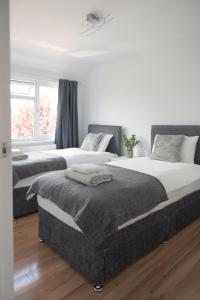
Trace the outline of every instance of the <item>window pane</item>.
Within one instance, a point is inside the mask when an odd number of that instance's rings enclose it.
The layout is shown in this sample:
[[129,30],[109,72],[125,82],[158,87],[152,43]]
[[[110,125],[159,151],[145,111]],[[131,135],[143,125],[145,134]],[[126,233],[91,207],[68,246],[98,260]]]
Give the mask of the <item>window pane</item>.
[[35,88],[34,84],[25,82],[13,81],[12,80],[10,85],[11,95],[24,96],[34,97],[35,93]]
[[40,86],[39,89],[40,101],[39,112],[40,116],[39,129],[40,135],[53,135],[55,132],[56,123],[57,111],[58,91],[58,89],[53,87],[44,86]]
[[30,100],[18,99],[12,98],[11,101],[11,117],[12,137],[14,139],[29,139],[34,137],[34,101]]

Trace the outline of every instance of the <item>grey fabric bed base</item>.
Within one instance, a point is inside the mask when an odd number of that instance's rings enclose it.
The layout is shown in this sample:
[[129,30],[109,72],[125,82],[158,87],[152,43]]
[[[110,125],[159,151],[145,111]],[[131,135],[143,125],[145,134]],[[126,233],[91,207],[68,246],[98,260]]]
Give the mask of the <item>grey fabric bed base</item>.
[[38,211],[37,197],[35,195],[31,200],[27,201],[26,196],[27,190],[28,192],[29,187],[23,187],[21,188],[14,188],[13,191],[13,214],[14,218],[20,217],[28,214],[33,213]]
[[154,213],[107,238],[98,248],[86,239],[84,235],[63,223],[47,212],[39,207],[39,237],[46,242],[49,246],[55,250],[80,272],[94,285],[102,285],[108,280],[126,267],[154,249],[162,243],[167,240],[200,216],[200,190],[159,211]]

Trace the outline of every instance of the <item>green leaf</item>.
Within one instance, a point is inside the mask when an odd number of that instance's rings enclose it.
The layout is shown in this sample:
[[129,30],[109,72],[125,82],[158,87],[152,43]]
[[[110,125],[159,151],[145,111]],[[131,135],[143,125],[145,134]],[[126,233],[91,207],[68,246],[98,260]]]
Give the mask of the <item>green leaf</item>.
[[123,135],[124,143],[128,151],[129,150],[133,150],[133,149],[136,145],[140,143],[140,140],[137,140],[135,133],[134,135],[133,133],[129,139],[126,135]]

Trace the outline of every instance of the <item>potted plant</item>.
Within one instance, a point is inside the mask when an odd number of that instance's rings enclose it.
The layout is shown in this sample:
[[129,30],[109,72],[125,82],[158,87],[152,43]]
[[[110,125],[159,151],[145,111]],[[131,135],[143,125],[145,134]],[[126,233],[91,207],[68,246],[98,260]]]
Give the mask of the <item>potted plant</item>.
[[133,156],[133,150],[138,143],[139,145],[140,140],[139,140],[135,137],[137,136],[133,134],[130,138],[124,135],[124,142],[126,149],[127,153],[127,157],[130,158],[134,157]]

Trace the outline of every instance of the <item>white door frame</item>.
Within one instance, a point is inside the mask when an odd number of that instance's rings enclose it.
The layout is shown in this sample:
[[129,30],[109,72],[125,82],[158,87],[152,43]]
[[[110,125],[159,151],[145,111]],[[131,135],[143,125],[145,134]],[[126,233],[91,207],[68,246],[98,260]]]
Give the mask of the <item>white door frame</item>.
[[10,57],[9,15],[9,0],[0,0],[0,300],[13,300],[13,228],[12,205],[12,182],[11,159],[9,154],[3,157],[2,152],[2,143],[6,143],[8,147],[10,143],[10,91],[9,87],[10,79]]

